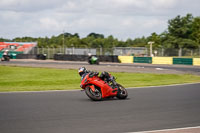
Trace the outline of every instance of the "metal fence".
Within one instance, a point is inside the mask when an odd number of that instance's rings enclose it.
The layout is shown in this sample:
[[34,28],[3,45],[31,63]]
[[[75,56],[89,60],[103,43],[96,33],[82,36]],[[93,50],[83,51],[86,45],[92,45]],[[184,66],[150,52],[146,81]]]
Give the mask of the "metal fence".
[[[32,49],[28,54],[46,54],[46,57],[49,59],[53,59],[55,53],[56,54],[61,54],[80,55],[88,55],[89,53],[93,55],[114,55],[131,56],[129,55],[141,57],[146,57],[150,56],[150,49],[142,47],[143,48],[135,47],[137,48],[129,47],[124,47],[106,48],[74,48],[76,47],[68,48],[63,47],[57,48],[38,48],[36,47]],[[200,48],[198,49],[154,49],[152,50],[153,56],[160,56],[162,57],[167,56],[176,57],[176,56],[180,57],[184,56],[193,57],[200,57]]]
[[147,56],[148,54],[148,49],[144,47],[115,47],[114,50],[114,55],[126,55],[141,56]]
[[153,52],[154,56],[162,56],[160,57],[166,56],[173,57],[171,56],[175,57],[173,56],[184,57],[182,56],[186,57],[188,56],[189,57],[200,57],[200,48],[198,49],[188,49],[182,48],[178,49],[174,49],[168,48],[170,49],[154,49]]

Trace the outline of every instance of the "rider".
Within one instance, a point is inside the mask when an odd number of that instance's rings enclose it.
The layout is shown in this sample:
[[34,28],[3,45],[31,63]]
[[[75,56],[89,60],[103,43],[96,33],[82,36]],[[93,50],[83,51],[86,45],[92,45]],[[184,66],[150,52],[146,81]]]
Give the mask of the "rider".
[[91,53],[88,53],[88,61],[91,65],[91,61],[92,55]]
[[3,56],[8,56],[8,52],[10,51],[6,50],[5,50],[3,54]]
[[9,50],[5,50],[3,54],[4,61],[5,59],[6,61],[6,59],[9,55]]
[[81,77],[81,80],[89,73],[86,69],[85,67],[80,67],[82,68],[79,68],[78,72]]
[[[81,76],[81,80],[88,74],[90,74],[90,76],[94,76],[99,74],[99,72],[88,71],[85,67],[81,67],[81,69],[80,67],[78,71],[80,76]],[[103,80],[107,82],[110,80],[110,76],[108,72],[102,72],[100,76],[99,77]]]

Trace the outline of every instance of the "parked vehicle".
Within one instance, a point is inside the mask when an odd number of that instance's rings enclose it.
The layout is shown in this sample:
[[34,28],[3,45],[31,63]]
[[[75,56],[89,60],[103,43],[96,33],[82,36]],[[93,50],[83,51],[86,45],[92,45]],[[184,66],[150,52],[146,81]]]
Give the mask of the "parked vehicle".
[[126,89],[121,85],[116,82],[115,77],[110,74],[108,75],[110,76],[106,78],[109,79],[105,81],[103,76],[103,80],[100,74],[100,77],[98,77],[98,72],[97,74],[91,73],[89,73],[82,79],[80,87],[85,90],[86,95],[91,99],[95,101],[99,101],[105,98],[113,97],[117,97],[119,99],[126,99],[128,95],[128,93]]

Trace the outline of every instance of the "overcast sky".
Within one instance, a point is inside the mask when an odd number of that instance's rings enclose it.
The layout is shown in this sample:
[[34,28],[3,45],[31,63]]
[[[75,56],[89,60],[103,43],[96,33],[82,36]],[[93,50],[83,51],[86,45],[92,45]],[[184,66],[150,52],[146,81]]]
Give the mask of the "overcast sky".
[[117,38],[124,40],[128,38],[132,38],[133,39],[137,37],[148,36],[152,33],[155,32],[159,34],[167,29],[167,21],[179,15],[184,16],[188,13],[192,13],[195,17],[200,15],[200,0],[0,0],[0,37],[7,38],[11,39],[17,37],[29,36],[36,37],[43,37],[47,36],[50,37],[54,35],[56,36],[62,33],[63,31],[71,33],[78,33],[82,37],[86,36],[92,32],[104,34],[105,36],[112,35]]

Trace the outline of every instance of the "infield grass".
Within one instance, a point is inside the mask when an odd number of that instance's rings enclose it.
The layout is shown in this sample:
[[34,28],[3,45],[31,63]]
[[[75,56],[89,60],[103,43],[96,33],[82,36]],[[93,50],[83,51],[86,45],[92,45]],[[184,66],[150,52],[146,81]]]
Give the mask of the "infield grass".
[[[63,69],[42,68],[20,67],[0,66],[0,90],[1,92],[8,91],[33,91],[56,90],[67,90],[80,89],[80,77],[78,74],[77,70]],[[200,76],[185,74],[186,75],[166,74],[155,74],[133,73],[128,73],[122,72],[124,73],[110,73],[117,78],[117,82],[121,84],[125,87],[139,87],[148,86],[169,85],[174,84],[189,83],[193,83],[200,82]]]

